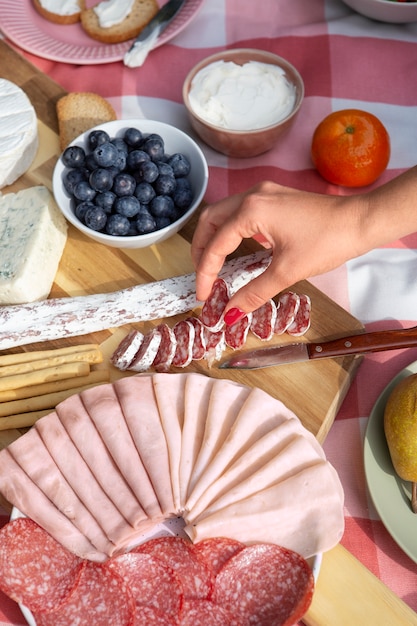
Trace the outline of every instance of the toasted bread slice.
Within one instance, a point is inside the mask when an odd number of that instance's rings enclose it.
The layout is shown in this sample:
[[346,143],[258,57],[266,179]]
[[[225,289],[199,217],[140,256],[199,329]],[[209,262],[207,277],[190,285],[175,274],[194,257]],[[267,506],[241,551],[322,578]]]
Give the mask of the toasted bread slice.
[[[112,26],[104,28],[100,26],[98,17],[93,8],[81,11],[81,25],[89,36],[94,39],[103,43],[114,44],[123,42],[136,37],[155,15],[159,11],[159,6],[156,0],[135,0],[131,11],[127,17],[121,22]],[[96,7],[101,3],[97,3]]]
[[58,120],[60,143],[61,150],[63,150],[77,137],[91,128],[105,122],[116,120],[117,116],[115,111],[108,101],[99,95],[94,93],[86,92],[72,92],[59,99],[56,106]]
[[41,0],[33,0],[33,5],[40,15],[49,21],[58,24],[67,25],[76,23],[80,21],[81,12],[81,8],[80,0],[74,0],[74,5],[79,5],[79,9],[69,14],[60,14],[59,9],[62,4],[61,0],[56,0],[57,10],[56,12],[47,9],[41,4]]

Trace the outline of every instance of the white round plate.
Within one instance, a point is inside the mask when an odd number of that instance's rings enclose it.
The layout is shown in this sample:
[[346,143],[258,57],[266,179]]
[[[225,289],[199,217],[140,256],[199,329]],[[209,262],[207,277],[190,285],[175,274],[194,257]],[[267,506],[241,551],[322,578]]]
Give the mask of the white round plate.
[[411,484],[400,479],[394,470],[384,432],[384,412],[387,400],[394,387],[404,378],[417,372],[417,361],[405,368],[390,382],[381,394],[374,406],[369,418],[365,436],[364,449],[364,459],[366,479],[369,491],[376,509],[384,525],[397,544],[417,564],[417,515],[413,513],[410,504]]
[[[32,0],[0,0],[0,28],[4,35],[17,45],[29,52],[38,56],[60,62],[83,64],[100,64],[122,60],[126,51],[131,47],[132,40],[119,44],[104,44],[94,40],[86,34],[79,23],[70,25],[58,25],[48,21],[39,14],[33,6]],[[179,13],[157,40],[154,47],[159,47],[181,32],[193,19],[203,4],[204,0],[187,0]],[[166,4],[167,0],[158,0],[161,6]],[[87,1],[87,6],[95,4]]]

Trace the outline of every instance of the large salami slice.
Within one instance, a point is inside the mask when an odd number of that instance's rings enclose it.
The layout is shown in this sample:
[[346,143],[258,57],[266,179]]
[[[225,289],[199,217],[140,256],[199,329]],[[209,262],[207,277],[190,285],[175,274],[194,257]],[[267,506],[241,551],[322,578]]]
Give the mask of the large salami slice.
[[176,338],[172,329],[165,323],[161,323],[155,328],[161,335],[161,341],[155,358],[152,364],[155,370],[159,372],[164,372],[169,370],[175,353],[176,345]]
[[289,626],[296,623],[306,612],[311,602],[314,588],[314,578],[307,562],[297,553],[273,544],[254,544],[239,552],[227,562],[216,577],[213,598],[215,602],[233,614],[234,618],[233,624],[244,626],[252,624],[259,626]]
[[293,322],[298,309],[300,300],[299,295],[291,291],[281,293],[278,300],[276,320],[274,327],[274,334],[283,334]]
[[219,278],[214,281],[210,295],[204,303],[200,315],[200,319],[205,326],[212,331],[217,331],[221,329],[223,325],[223,312],[229,300],[229,292],[226,280]]
[[181,538],[175,537],[159,537],[150,540],[134,548],[134,551],[151,555],[173,570],[177,575],[182,583],[184,598],[189,599],[207,599],[212,591],[213,587],[213,577],[211,572],[200,557],[194,552],[191,543]]
[[178,367],[185,367],[191,363],[192,359],[195,329],[192,323],[186,320],[181,320],[175,324],[173,330],[176,340],[176,347],[173,359],[172,360],[172,365]]
[[59,608],[49,613],[34,613],[37,626],[91,626],[134,626],[135,612],[135,602],[126,584],[121,577],[101,564],[86,562],[77,585],[73,592]]
[[135,357],[131,363],[128,369],[138,372],[146,372],[152,365],[156,357],[162,338],[161,334],[157,329],[153,329],[146,334],[138,351]]
[[245,544],[234,539],[225,537],[221,537],[217,538],[208,538],[200,541],[194,544],[194,549],[199,555],[216,576],[228,560],[233,556],[245,548]]
[[207,361],[209,366],[220,359],[226,346],[225,339],[225,334],[224,330],[220,330],[215,332],[208,329],[204,327],[204,338],[206,349],[205,357]]
[[206,352],[206,344],[205,339],[204,326],[198,317],[191,316],[186,318],[194,327],[195,332],[193,345],[192,352],[192,360],[201,360],[205,356]]
[[255,336],[263,341],[267,341],[271,339],[274,333],[274,330],[277,313],[277,308],[274,300],[270,299],[270,300],[253,312],[250,329]]
[[243,347],[246,341],[249,329],[251,324],[252,315],[251,313],[244,316],[244,317],[234,324],[226,327],[225,332],[225,342],[227,346],[235,350]]
[[230,626],[235,623],[233,619],[233,615],[220,606],[208,600],[186,600],[183,605],[180,615],[180,622],[181,626]]
[[[172,618],[168,615],[163,613],[152,607],[145,605],[141,605],[136,605],[135,618],[134,626],[178,626],[178,622],[177,619]],[[208,624],[205,626],[209,626]]]
[[305,334],[308,330],[310,326],[311,320],[311,301],[309,297],[305,294],[299,294],[300,301],[298,310],[294,318],[294,320],[287,329],[287,333],[293,336],[300,336]]
[[137,330],[131,330],[121,342],[110,358],[112,364],[119,369],[123,371],[129,369],[130,366],[143,342],[144,337],[142,333]]
[[106,565],[112,570],[117,572],[126,582],[137,604],[150,606],[177,620],[183,596],[181,581],[173,570],[160,562],[149,554],[136,552],[131,552],[111,559]]
[[64,548],[35,522],[28,518],[17,518],[4,526],[0,531],[0,589],[15,601],[24,604],[29,610],[41,613],[48,612],[63,604],[71,593],[77,584],[84,566],[82,560]]

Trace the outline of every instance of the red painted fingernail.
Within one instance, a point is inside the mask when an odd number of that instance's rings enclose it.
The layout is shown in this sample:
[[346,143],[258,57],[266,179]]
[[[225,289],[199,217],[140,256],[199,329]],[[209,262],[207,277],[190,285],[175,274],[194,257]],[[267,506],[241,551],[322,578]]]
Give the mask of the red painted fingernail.
[[244,312],[238,308],[232,308],[225,314],[224,319],[224,323],[225,321],[226,325],[230,326],[236,323],[240,320],[245,316]]

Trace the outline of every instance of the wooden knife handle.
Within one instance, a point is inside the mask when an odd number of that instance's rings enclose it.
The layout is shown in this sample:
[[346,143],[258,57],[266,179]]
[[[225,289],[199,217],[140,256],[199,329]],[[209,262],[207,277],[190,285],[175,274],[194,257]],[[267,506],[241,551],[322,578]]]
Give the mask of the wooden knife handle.
[[333,340],[316,343],[308,343],[307,347],[310,359],[328,357],[334,357],[347,355],[381,351],[417,346],[417,326],[406,329],[379,331],[348,336],[341,337]]

